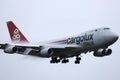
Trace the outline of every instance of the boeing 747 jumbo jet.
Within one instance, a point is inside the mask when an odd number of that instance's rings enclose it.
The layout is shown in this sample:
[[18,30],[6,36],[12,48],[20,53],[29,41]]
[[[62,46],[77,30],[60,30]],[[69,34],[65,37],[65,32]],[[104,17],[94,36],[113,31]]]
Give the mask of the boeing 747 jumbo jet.
[[38,56],[38,57],[51,58],[50,63],[60,63],[58,62],[64,63],[68,63],[69,61],[69,59],[67,58],[76,57],[75,64],[79,64],[81,59],[81,54],[93,51],[93,55],[97,57],[102,57],[106,56],[111,55],[112,51],[112,50],[108,48],[108,47],[114,43],[118,40],[118,35],[114,33],[109,29],[111,28],[100,28],[88,31],[77,35],[65,38],[58,40],[51,41],[46,43],[47,44],[41,44],[33,46],[32,46],[28,44],[20,44],[23,43],[29,43],[29,41],[27,39],[16,26],[12,21],[8,21],[7,24],[10,35],[12,42],[16,42],[11,44],[6,43],[4,44],[0,44],[0,49],[3,49],[5,53],[12,54],[16,53],[25,55]]

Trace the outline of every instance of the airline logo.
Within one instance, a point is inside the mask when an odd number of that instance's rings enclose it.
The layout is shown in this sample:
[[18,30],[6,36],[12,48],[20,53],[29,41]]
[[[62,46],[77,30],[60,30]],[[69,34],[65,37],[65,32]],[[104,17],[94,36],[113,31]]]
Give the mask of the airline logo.
[[12,40],[16,42],[19,42],[21,38],[20,33],[19,35],[19,30],[16,28],[13,33]]
[[10,34],[11,40],[14,42],[18,42],[16,43],[20,42],[23,42],[28,43],[29,42],[26,38],[16,26],[12,21],[8,21],[10,22],[7,22],[8,29]]
[[86,42],[92,40],[93,40],[93,35],[95,34],[87,34],[89,35],[86,34],[84,35],[75,37],[69,38],[67,40],[67,44],[74,44],[72,43],[81,44],[82,42]]
[[81,44],[82,42],[86,42],[92,40],[93,40],[93,35],[95,34],[87,34],[89,35],[86,34],[84,35],[75,37],[69,38],[67,40],[67,44],[74,44],[72,43]]

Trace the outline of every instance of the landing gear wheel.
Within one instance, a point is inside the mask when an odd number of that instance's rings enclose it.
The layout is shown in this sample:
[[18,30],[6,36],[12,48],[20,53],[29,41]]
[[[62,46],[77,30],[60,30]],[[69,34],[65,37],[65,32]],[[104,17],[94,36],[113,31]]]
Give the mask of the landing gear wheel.
[[52,57],[50,61],[50,63],[59,63],[60,61],[61,60],[56,58],[58,57]]
[[81,60],[80,56],[79,58],[78,56],[77,60]]
[[53,63],[52,59],[51,61],[50,59],[50,63]]
[[63,58],[62,63],[68,63],[69,61],[69,59],[64,59]]
[[50,63],[55,63],[55,61],[54,60],[50,60]]
[[62,59],[62,63],[65,63],[64,59],[63,61]]
[[75,64],[79,64],[81,62],[77,60],[76,62],[75,60]]
[[67,58],[66,62],[68,63],[69,61]]

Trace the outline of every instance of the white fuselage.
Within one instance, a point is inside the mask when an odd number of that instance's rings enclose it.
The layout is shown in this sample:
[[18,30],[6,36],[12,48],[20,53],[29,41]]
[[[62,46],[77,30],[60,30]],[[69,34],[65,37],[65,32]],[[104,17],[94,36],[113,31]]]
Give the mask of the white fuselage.
[[[109,28],[100,28],[98,29],[97,29],[89,31],[86,32],[78,35],[69,37],[70,38],[65,38],[60,40],[51,42],[52,44],[50,46],[58,47],[59,46],[63,46],[64,48],[67,47],[65,48],[72,46],[70,47],[76,46],[77,48],[70,50],[69,49],[64,52],[63,50],[62,53],[60,51],[60,54],[63,54],[66,56],[71,57],[76,55],[77,54],[85,53],[89,51],[93,51],[97,50],[101,48],[102,50],[102,48],[106,49],[109,45],[113,44],[118,38],[118,37],[115,33],[111,32]],[[58,55],[59,57],[58,53],[58,51],[56,54],[54,53],[53,55]],[[68,54],[69,52],[69,56]]]
[[23,43],[29,43],[29,41],[16,26],[12,21],[8,21],[7,24],[10,35],[12,42],[15,42],[19,44],[0,44],[0,49],[3,49],[5,53],[13,54],[14,53],[29,55],[41,57],[47,58],[51,57],[50,63],[57,63],[61,61],[62,63],[66,63],[70,61],[69,60],[65,58],[74,57],[74,56],[76,57],[75,64],[79,64],[81,59],[80,55],[82,54],[80,53],[85,53],[93,51],[93,55],[96,57],[102,57],[106,56],[111,55],[112,51],[112,49],[109,49],[107,48],[115,42],[116,42],[119,36],[114,33],[110,31],[110,28],[100,28],[88,31],[77,35],[61,39],[52,41],[45,43],[44,43],[37,45],[33,45],[31,46],[27,44],[20,44]]

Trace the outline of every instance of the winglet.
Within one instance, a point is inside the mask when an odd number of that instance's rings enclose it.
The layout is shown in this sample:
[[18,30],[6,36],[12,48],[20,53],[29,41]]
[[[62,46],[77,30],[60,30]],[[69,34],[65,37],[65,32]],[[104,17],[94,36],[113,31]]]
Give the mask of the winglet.
[[22,42],[27,43],[29,42],[27,39],[16,26],[12,21],[8,21],[7,24],[9,32],[12,42],[18,43]]

